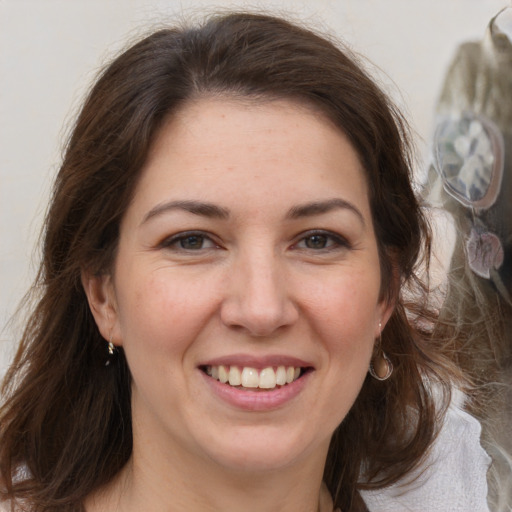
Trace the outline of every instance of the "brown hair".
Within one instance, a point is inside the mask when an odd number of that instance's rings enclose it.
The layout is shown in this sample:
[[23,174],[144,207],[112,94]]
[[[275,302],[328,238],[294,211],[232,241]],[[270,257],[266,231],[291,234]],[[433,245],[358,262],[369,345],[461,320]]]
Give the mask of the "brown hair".
[[382,486],[400,479],[420,461],[435,436],[436,412],[431,386],[439,384],[439,394],[447,396],[449,374],[438,344],[427,332],[411,326],[407,314],[422,319],[427,313],[418,295],[409,310],[391,276],[399,277],[401,286],[416,281],[415,266],[423,246],[428,254],[428,228],[411,187],[411,164],[406,125],[392,104],[353,58],[326,39],[284,20],[264,15],[237,13],[212,17],[196,28],[161,29],[126,50],[103,71],[87,98],[68,143],[45,223],[43,259],[35,287],[42,292],[27,325],[16,357],[4,381],[5,402],[0,415],[0,468],[3,494],[29,504],[32,510],[81,510],[83,498],[111,479],[124,465],[131,455],[130,373],[121,350],[115,363],[105,367],[106,345],[93,320],[80,279],[82,269],[97,273],[109,273],[115,256],[120,222],[133,194],[138,175],[161,123],[189,99],[214,94],[262,98],[291,98],[317,107],[344,132],[356,150],[366,171],[372,211],[381,260],[383,297],[396,302],[395,310],[382,335],[382,345],[396,367],[392,378],[382,383],[368,377],[355,404],[333,436],[324,475],[336,505],[348,512],[365,509],[356,489]]

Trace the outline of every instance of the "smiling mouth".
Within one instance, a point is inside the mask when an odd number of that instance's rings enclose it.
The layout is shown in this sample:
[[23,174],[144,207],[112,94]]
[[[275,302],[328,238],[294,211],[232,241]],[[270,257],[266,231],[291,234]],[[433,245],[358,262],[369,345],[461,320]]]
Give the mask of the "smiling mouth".
[[267,391],[277,389],[290,384],[300,378],[312,368],[288,366],[267,367],[260,370],[250,367],[219,365],[211,366],[209,365],[199,368],[205,373],[212,378],[224,384],[237,388],[256,391],[263,390]]

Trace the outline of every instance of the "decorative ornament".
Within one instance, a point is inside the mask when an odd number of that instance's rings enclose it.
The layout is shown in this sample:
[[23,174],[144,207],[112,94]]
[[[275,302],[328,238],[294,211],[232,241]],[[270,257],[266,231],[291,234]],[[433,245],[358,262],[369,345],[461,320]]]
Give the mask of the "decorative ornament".
[[379,337],[378,346],[380,354],[381,355],[377,356],[370,361],[369,370],[370,375],[379,381],[385,381],[392,375],[393,371],[393,365],[391,361],[387,355],[382,349],[382,325],[379,320]]
[[492,269],[498,270],[504,262],[504,251],[500,240],[497,235],[488,231],[482,231],[472,228],[469,237],[466,242],[466,248],[469,265],[472,271],[482,278],[490,279]]
[[452,117],[445,119],[438,124],[434,139],[435,168],[441,177],[446,191],[459,202],[467,207],[477,209],[488,209],[494,204],[500,191],[503,173],[504,161],[504,141],[500,130],[492,121],[484,116],[475,114],[471,112],[466,112],[459,117]]
[[383,350],[378,358],[374,358],[370,363],[369,370],[370,375],[379,381],[385,381],[392,375],[393,371],[393,365],[386,353]]
[[112,362],[114,362],[117,355],[117,349],[115,345],[114,345],[112,341],[112,337],[111,336],[107,346],[108,350],[108,356],[106,361],[105,362],[105,366],[109,366]]

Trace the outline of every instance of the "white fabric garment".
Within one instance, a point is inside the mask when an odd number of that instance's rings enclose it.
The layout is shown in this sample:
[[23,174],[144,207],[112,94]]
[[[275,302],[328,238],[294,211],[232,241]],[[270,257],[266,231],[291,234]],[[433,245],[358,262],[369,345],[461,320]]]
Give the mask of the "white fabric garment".
[[479,422],[460,408],[457,403],[452,403],[448,410],[443,427],[425,462],[413,477],[419,475],[410,485],[397,484],[377,491],[365,491],[361,493],[363,498],[371,512],[489,512],[487,501],[487,473],[491,460],[480,444],[481,427]]

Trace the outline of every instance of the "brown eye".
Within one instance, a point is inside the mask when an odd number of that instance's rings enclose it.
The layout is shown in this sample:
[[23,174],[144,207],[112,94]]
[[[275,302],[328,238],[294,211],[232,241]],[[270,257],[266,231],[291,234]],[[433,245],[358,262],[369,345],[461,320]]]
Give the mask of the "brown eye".
[[161,243],[161,247],[165,249],[170,249],[176,251],[198,251],[217,247],[217,244],[206,234],[199,232],[181,232],[165,240]]
[[305,246],[310,249],[321,249],[325,248],[328,244],[328,239],[327,235],[315,234],[304,239]]
[[205,237],[201,235],[189,235],[189,236],[182,238],[178,241],[180,247],[187,250],[195,250],[202,249],[205,241]]
[[326,251],[332,251],[349,249],[351,246],[345,238],[338,234],[327,231],[310,231],[309,233],[305,233],[295,246],[293,248],[301,250]]

